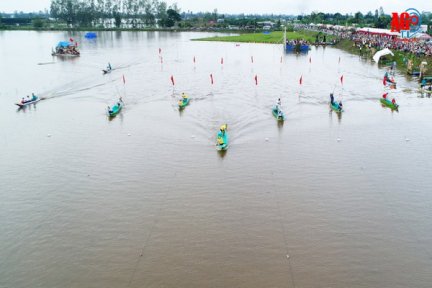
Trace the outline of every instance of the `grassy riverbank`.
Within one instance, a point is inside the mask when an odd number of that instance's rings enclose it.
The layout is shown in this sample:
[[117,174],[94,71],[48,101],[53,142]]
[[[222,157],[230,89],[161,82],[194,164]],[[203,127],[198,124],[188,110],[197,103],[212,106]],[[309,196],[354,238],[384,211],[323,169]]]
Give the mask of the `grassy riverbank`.
[[[235,36],[218,36],[202,38],[194,39],[192,40],[196,41],[216,41],[221,42],[258,43],[282,43],[283,39],[283,31],[274,31],[268,34],[261,33],[248,33],[242,34]],[[287,40],[295,40],[297,39],[306,40],[312,43],[315,42],[316,32],[302,31],[298,31],[294,32],[287,32]],[[328,36],[327,41],[333,40],[333,36]]]

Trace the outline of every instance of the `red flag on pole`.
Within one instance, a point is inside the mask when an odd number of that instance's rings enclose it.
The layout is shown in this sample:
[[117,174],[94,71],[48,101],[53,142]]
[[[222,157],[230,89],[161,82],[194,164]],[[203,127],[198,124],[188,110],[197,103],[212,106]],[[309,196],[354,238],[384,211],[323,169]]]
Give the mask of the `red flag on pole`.
[[341,83],[343,86],[343,80],[344,76],[342,75],[340,78]]
[[254,59],[252,55],[251,58],[251,63],[254,63]]
[[258,78],[256,74],[255,77],[254,77],[256,85],[258,85]]
[[221,65],[225,64],[224,63],[223,56],[221,59]]
[[214,83],[213,76],[214,75],[210,74],[210,78],[212,86]]
[[125,83],[125,76],[123,74],[122,78],[124,85]]
[[173,86],[175,85],[175,83],[173,75],[172,74],[170,78]]
[[299,82],[300,85],[302,85],[302,77],[301,75]]

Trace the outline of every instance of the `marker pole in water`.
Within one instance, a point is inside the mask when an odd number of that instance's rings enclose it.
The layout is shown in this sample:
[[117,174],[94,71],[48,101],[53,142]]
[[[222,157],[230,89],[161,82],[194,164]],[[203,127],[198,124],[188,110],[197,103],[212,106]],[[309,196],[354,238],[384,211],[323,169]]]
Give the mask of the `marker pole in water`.
[[255,82],[256,87],[258,84],[258,78],[256,74],[254,78]]
[[303,83],[303,77],[302,74],[299,80],[299,86],[300,84],[298,95],[299,95],[299,99],[300,101],[301,91],[301,87]]
[[254,58],[255,57],[251,56],[251,61],[252,65],[254,62]]
[[340,80],[342,87],[340,95],[340,99],[342,100],[344,88],[343,84],[344,86],[343,80],[344,82],[344,76],[343,74],[340,78]]
[[124,74],[122,75],[123,85],[124,83],[123,88],[123,95],[127,94],[126,93],[125,88],[125,84],[126,82]]
[[172,96],[174,96],[175,88],[175,82],[174,77],[172,74],[170,78],[172,85],[173,89]]

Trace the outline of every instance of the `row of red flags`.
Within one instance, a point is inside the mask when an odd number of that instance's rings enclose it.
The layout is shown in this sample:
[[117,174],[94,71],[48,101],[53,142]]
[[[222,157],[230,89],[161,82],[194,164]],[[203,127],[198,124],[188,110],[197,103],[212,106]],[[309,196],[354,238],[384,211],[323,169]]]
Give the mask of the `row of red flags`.
[[[173,75],[171,75],[170,79],[173,86],[175,86],[175,80]],[[210,74],[210,79],[212,86],[214,83],[214,81],[213,74]],[[258,77],[256,74],[254,77],[255,84],[258,85]],[[303,77],[302,74],[299,80],[299,84],[302,85],[303,83]],[[341,85],[343,85],[344,78],[343,74],[340,78]],[[125,82],[124,75],[123,77],[123,81]]]
[[[161,61],[161,63],[163,63],[162,56],[161,57],[162,49],[160,48],[158,49]],[[222,56],[220,63],[223,65],[224,64],[224,60]],[[251,56],[251,63],[254,63],[254,58],[255,57]],[[196,58],[194,55],[193,59],[193,63],[196,63]],[[309,59],[309,63],[312,63],[312,60],[310,56]],[[340,64],[341,59],[339,56],[338,63]],[[281,57],[280,60],[281,64],[283,59],[281,55]],[[73,40],[74,39],[70,38],[70,41],[73,42]]]
[[[173,86],[175,86],[175,80],[173,75],[171,75],[170,79]],[[210,74],[210,79],[212,86],[214,83],[214,81],[213,74]],[[255,84],[258,85],[258,76],[256,75],[254,76]],[[303,76],[302,74],[299,80],[299,84],[302,85],[303,83]],[[340,78],[341,85],[343,85],[344,76],[342,75]],[[122,80],[125,85],[126,82],[125,77],[126,76],[122,75]],[[386,85],[386,78],[383,79],[383,84]]]
[[[170,79],[173,86],[175,85],[174,75],[171,75]],[[210,79],[212,86],[214,83],[214,81],[213,74],[210,74]],[[299,84],[302,85],[303,83],[303,77],[302,74],[299,80]],[[255,75],[254,80],[255,80],[255,84],[258,85],[258,77],[259,76]],[[343,85],[344,76],[342,75],[340,78],[341,85]],[[222,57],[220,61],[221,65],[225,64],[224,63],[224,58]],[[255,57],[251,56],[251,63],[254,63],[254,58]],[[193,63],[196,63],[196,58],[194,55],[193,59]],[[163,59],[161,55],[160,58],[161,63],[163,63]],[[161,54],[162,50],[163,49],[159,48],[159,54]],[[309,59],[309,63],[312,63],[312,60],[310,56]],[[341,59],[339,56],[338,63],[340,63]],[[125,79],[123,74],[123,81],[125,84]],[[282,61],[282,55],[281,57],[281,63]],[[385,84],[385,78],[384,80],[384,86]]]

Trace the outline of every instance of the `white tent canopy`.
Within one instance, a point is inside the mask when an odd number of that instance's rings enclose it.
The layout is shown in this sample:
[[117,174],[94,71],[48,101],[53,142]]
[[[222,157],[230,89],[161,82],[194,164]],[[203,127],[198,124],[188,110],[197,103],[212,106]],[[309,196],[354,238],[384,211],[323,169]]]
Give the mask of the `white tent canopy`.
[[387,48],[384,49],[379,51],[375,53],[374,57],[373,55],[373,60],[377,63],[378,63],[380,58],[383,56],[390,54],[393,56],[394,56],[393,52]]
[[399,33],[397,32],[391,32],[391,30],[387,29],[375,28],[366,27],[362,28],[359,28],[355,31],[360,32],[376,34],[382,34],[394,36],[399,36]]

